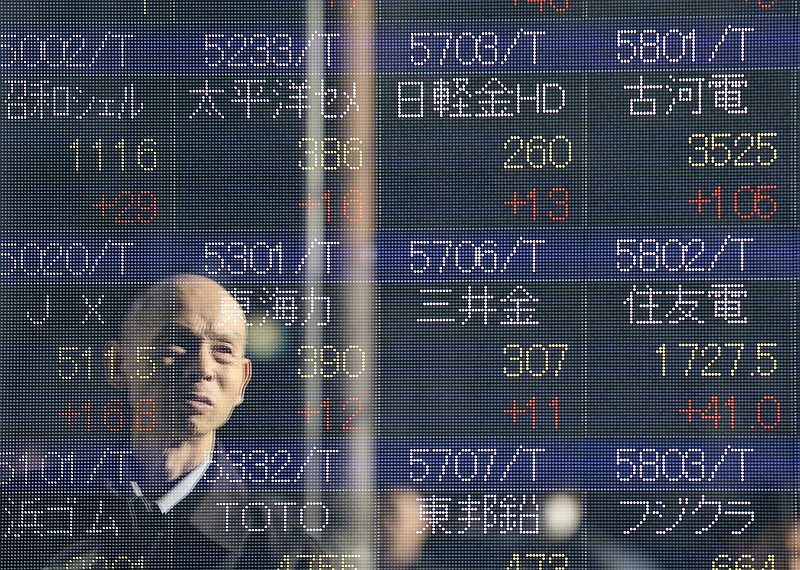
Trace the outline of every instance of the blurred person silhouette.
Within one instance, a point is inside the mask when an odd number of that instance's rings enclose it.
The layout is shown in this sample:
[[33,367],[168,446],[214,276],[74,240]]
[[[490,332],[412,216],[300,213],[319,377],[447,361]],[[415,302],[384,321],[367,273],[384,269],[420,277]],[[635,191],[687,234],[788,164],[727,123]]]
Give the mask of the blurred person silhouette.
[[[135,300],[124,322],[120,339],[109,343],[105,363],[108,379],[115,387],[126,392],[130,403],[150,401],[155,411],[151,430],[132,430],[130,440],[130,481],[111,487],[109,513],[113,519],[113,531],[98,538],[79,542],[58,553],[47,565],[47,570],[72,570],[80,568],[195,569],[222,569],[307,568],[314,558],[315,544],[303,531],[283,528],[274,532],[269,520],[253,521],[247,527],[230,525],[224,504],[248,504],[248,494],[243,477],[217,441],[216,434],[243,400],[251,375],[251,362],[245,355],[248,325],[240,305],[223,287],[211,280],[197,275],[179,275],[154,284]],[[248,516],[259,516],[258,509],[248,509]]]
[[784,536],[789,570],[800,570],[800,523],[795,521],[788,526]]

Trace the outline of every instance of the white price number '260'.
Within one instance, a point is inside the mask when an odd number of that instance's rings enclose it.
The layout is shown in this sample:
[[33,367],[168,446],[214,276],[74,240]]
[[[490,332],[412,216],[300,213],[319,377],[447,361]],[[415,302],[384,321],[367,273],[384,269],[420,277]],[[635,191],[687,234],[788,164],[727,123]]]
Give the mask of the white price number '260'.
[[503,165],[503,169],[522,170],[527,168],[538,169],[548,167],[553,167],[559,169],[568,167],[572,160],[572,142],[564,136],[558,135],[549,140],[541,136],[534,136],[527,140],[520,136],[514,135],[505,140],[504,150],[510,152]]

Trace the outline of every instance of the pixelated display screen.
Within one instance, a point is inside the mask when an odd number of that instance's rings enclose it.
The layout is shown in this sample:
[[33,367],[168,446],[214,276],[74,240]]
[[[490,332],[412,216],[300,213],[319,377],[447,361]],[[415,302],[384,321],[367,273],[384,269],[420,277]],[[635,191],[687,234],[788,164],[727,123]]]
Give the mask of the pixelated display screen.
[[19,570],[249,569],[384,570],[797,570],[800,566],[800,438],[798,434],[798,90],[800,78],[800,5],[797,0],[261,0],[257,2],[196,0],[0,0],[0,325],[0,569]]

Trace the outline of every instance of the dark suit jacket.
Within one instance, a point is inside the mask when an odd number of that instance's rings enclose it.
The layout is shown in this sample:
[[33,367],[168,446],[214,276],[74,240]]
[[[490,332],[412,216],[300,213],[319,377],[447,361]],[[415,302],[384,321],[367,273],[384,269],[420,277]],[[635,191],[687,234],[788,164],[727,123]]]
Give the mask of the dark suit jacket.
[[[88,568],[183,570],[275,570],[310,568],[317,551],[315,541],[300,529],[284,531],[282,524],[265,525],[265,521],[251,520],[248,528],[267,528],[262,532],[248,531],[241,523],[239,511],[227,521],[225,508],[218,503],[246,504],[251,496],[241,481],[241,476],[224,454],[216,454],[215,460],[190,494],[165,515],[158,512],[150,516],[136,500],[130,488],[108,493],[109,514],[117,528],[96,539],[80,541],[58,552],[45,566],[45,570],[82,570]],[[247,509],[257,514],[258,509]]]

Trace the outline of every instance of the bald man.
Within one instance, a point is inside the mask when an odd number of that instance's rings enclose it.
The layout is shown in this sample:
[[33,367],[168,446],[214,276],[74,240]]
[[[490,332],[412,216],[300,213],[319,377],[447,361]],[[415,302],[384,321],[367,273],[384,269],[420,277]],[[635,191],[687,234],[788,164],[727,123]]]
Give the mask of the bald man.
[[[224,454],[216,440],[216,434],[242,402],[251,374],[251,362],[244,356],[247,332],[245,314],[231,295],[215,281],[197,275],[179,275],[153,285],[134,302],[123,324],[121,339],[108,344],[106,370],[111,384],[125,392],[133,406],[146,400],[154,418],[147,428],[131,431],[130,452],[132,463],[130,480],[114,489],[107,511],[114,521],[115,531],[97,540],[81,542],[53,557],[46,570],[71,570],[79,568],[194,569],[294,569],[313,560],[314,543],[301,532],[249,532],[242,526],[228,525],[224,503],[246,503],[248,499],[242,476]],[[257,521],[248,528],[269,528],[269,521]]]
[[[247,333],[245,316],[238,304],[225,289],[210,279],[189,275],[180,275],[154,285],[135,302],[124,323],[122,341],[111,344],[108,351],[107,374],[116,387],[126,391],[132,405],[143,400],[152,401],[156,409],[152,431],[132,431],[132,451],[142,462],[150,478],[160,481],[174,481],[200,468],[214,450],[216,430],[226,423],[235,407],[242,403],[251,372],[250,362],[244,355]],[[150,353],[147,358],[155,367],[142,371],[142,352]]]

